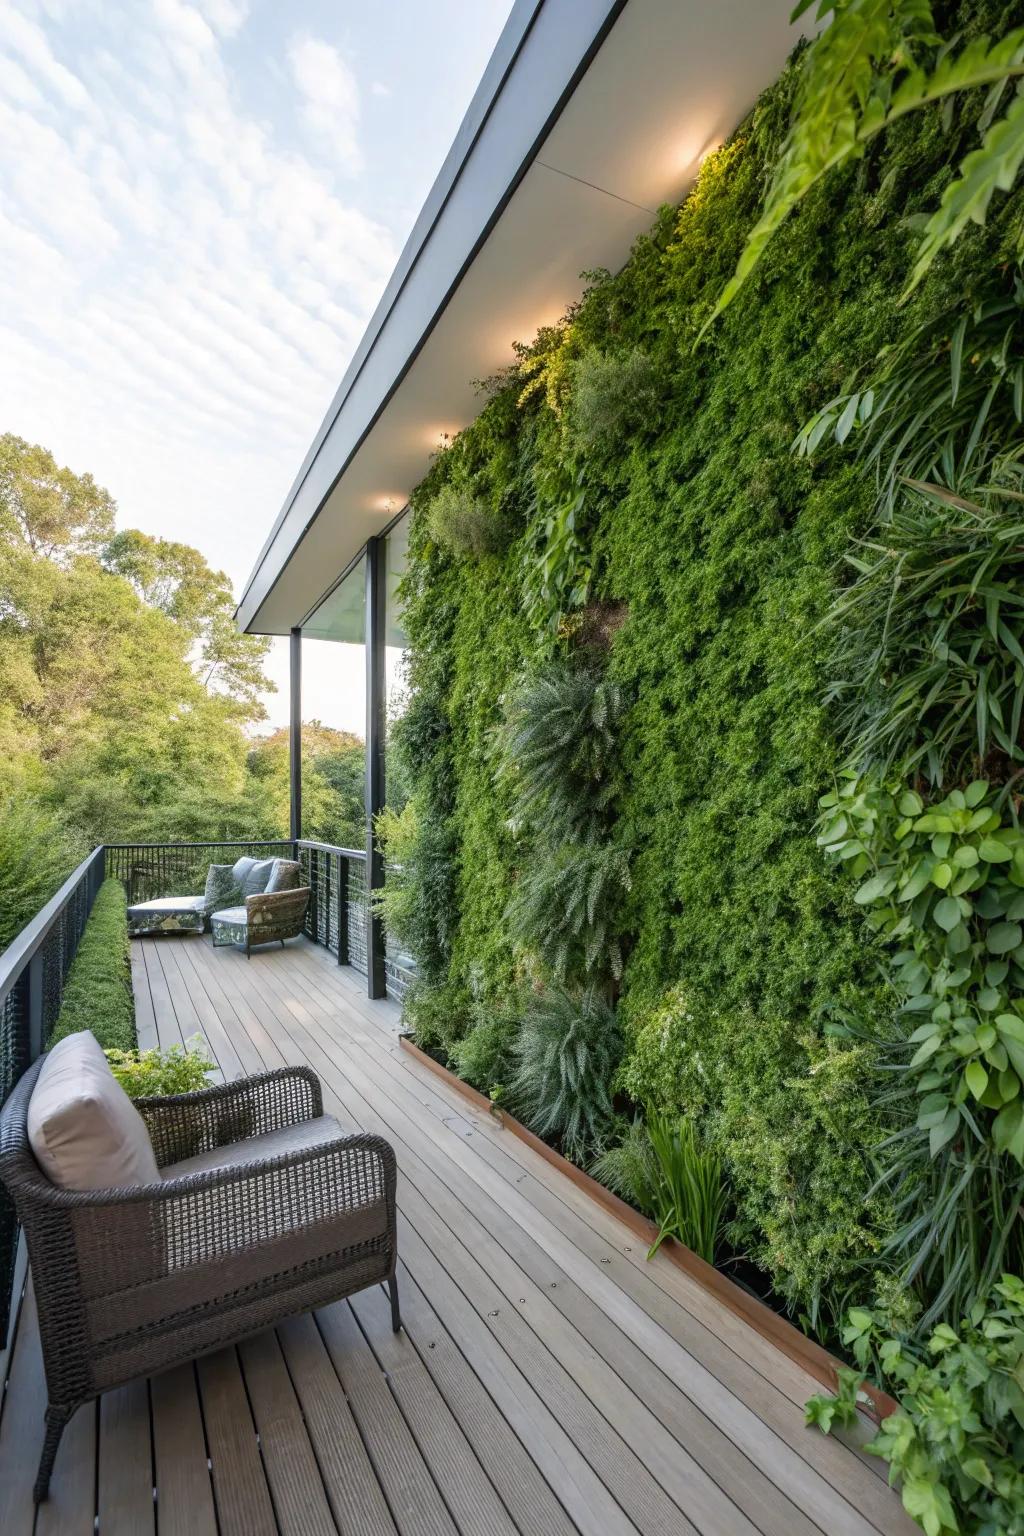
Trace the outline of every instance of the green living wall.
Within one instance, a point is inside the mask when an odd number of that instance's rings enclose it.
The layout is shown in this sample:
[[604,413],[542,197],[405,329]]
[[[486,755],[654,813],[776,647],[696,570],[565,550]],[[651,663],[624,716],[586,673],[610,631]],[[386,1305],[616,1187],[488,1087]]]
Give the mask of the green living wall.
[[[482,414],[441,454],[415,495],[407,599],[411,701],[401,732],[420,806],[413,875],[423,893],[414,937],[424,979],[407,1006],[419,1038],[500,1094],[523,964],[508,928],[507,903],[529,859],[499,764],[504,702],[538,652],[574,643],[572,622],[554,637],[538,634],[536,565],[552,505],[571,505],[579,594],[574,638],[595,642],[627,704],[616,734],[615,832],[631,859],[619,915],[626,962],[614,989],[627,1050],[615,1087],[639,1106],[687,1111],[723,1159],[734,1204],[730,1241],[764,1270],[795,1311],[827,1325],[849,1300],[885,1285],[878,1254],[893,1219],[883,1198],[869,1194],[880,1127],[868,1095],[872,1053],[829,1032],[829,1021],[854,1001],[880,1015],[889,1006],[877,950],[849,891],[815,847],[817,800],[830,786],[840,751],[827,690],[826,645],[816,625],[835,598],[843,558],[871,515],[875,487],[850,455],[797,458],[793,438],[816,409],[917,321],[989,283],[1014,254],[1022,195],[996,200],[985,229],[971,228],[902,304],[917,237],[912,216],[935,206],[957,162],[976,140],[979,96],[958,101],[951,132],[937,108],[910,116],[873,143],[865,158],[826,177],[781,229],[748,284],[698,347],[694,345],[755,220],[790,116],[797,64],[767,91],[730,143],[706,161],[697,186],[679,210],[665,210],[619,275],[599,276],[564,325],[523,348],[517,367],[491,384]],[[1024,7],[987,4],[943,8],[943,34],[999,33],[1024,19]]]

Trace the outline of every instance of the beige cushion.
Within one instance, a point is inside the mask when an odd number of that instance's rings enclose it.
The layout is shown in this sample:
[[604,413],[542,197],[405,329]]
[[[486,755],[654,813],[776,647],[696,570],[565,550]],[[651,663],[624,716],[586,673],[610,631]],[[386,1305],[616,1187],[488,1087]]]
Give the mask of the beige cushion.
[[239,1167],[314,1148],[342,1138],[344,1133],[336,1119],[328,1115],[321,1116],[285,1126],[256,1136],[210,1149],[162,1168],[160,1177],[166,1181],[186,1175]]
[[149,1135],[141,1115],[113,1076],[102,1050],[90,1031],[65,1036],[46,1056],[29,1102],[27,1118],[28,1138],[37,1161],[52,1183],[64,1189],[82,1191],[159,1183],[160,1177]]

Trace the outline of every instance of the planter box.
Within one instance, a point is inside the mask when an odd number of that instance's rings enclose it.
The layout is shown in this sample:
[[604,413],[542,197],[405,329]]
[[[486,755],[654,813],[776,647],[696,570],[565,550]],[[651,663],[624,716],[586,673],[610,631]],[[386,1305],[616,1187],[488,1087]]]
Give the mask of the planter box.
[[[839,1361],[785,1318],[671,1237],[662,1244],[659,1252],[786,1355],[829,1391],[837,1390]],[[506,1112],[419,1048],[408,1034],[398,1037],[402,1048],[482,1112],[487,1113],[505,1129],[526,1144],[627,1226],[649,1249],[659,1234],[656,1225],[558,1152]],[[863,1410],[878,1423],[898,1408],[896,1401],[882,1390],[865,1381],[863,1390],[872,1405]]]

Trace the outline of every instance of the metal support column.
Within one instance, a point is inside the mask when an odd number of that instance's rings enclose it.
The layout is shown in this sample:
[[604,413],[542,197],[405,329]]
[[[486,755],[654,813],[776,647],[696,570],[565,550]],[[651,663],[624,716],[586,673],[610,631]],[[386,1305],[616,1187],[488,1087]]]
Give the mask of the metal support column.
[[290,706],[289,729],[290,817],[290,838],[294,842],[302,837],[301,806],[301,729],[302,711],[301,688],[301,630],[295,626],[290,632]]
[[365,561],[365,632],[367,721],[365,746],[366,764],[365,800],[366,804],[366,871],[369,908],[367,918],[367,977],[369,998],[386,996],[384,937],[382,921],[373,909],[373,896],[384,884],[384,867],[374,828],[374,820],[384,803],[385,669],[385,602],[386,598],[385,541],[383,537],[372,537],[367,541]]

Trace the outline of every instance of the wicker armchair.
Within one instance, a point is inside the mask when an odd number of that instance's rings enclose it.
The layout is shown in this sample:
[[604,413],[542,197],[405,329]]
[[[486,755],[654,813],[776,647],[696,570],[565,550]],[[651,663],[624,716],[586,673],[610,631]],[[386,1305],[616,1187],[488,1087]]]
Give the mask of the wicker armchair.
[[278,941],[283,945],[286,939],[297,937],[302,933],[311,893],[309,886],[247,896],[244,905],[213,912],[210,919],[214,945],[218,947],[244,943],[247,957],[254,945]]
[[[76,1408],[105,1391],[243,1338],[288,1316],[328,1303],[383,1280],[388,1284],[395,1331],[400,1325],[396,1272],[395,1155],[388,1143],[373,1134],[343,1135],[337,1122],[323,1116],[320,1082],[310,1068],[287,1068],[191,1094],[135,1101],[148,1126],[158,1166],[171,1170],[158,1185],[77,1193],[58,1188],[43,1175],[31,1152],[26,1129],[27,1108],[41,1062],[23,1075],[0,1114],[0,1175],[16,1205],[26,1238],[37,1302],[49,1400],[45,1438],[35,1491],[37,1502],[45,1497],[62,1430]],[[179,1173],[182,1159],[221,1165]]]

